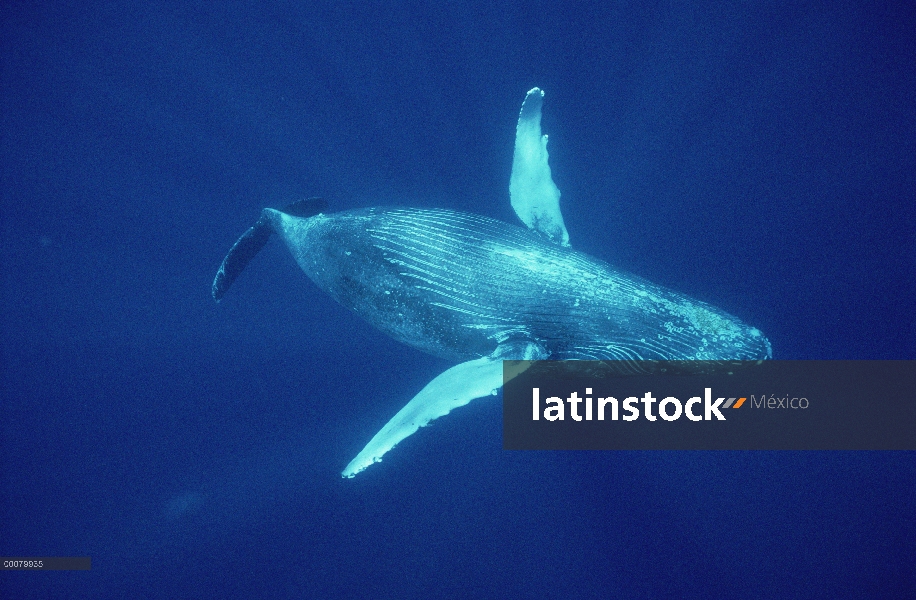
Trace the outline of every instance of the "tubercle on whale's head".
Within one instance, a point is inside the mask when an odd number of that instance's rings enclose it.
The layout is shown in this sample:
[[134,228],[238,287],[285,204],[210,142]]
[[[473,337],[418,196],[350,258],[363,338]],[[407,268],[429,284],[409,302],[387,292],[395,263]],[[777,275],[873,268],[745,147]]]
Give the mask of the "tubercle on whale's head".
[[733,341],[735,347],[739,349],[740,359],[750,361],[772,360],[772,346],[769,340],[757,327],[748,326],[735,319],[736,324],[740,329],[740,333]]
[[734,356],[727,356],[730,351],[722,350],[723,358],[730,359],[736,359],[744,361],[760,361],[772,359],[772,345],[765,335],[757,328],[748,326],[736,320],[735,324],[740,331],[732,339],[728,346],[734,349]]
[[773,357],[772,350],[772,346],[769,340],[762,333],[759,329],[752,328],[751,333],[756,335],[760,337],[765,348],[765,356],[762,357],[761,360],[771,360]]
[[661,295],[654,296],[647,294],[663,309],[662,313],[666,316],[658,321],[665,332],[659,334],[659,339],[668,339],[670,348],[694,348],[689,359],[696,360],[729,360],[752,361],[772,359],[772,346],[764,334],[758,329],[745,323],[737,317],[706,303],[677,295],[677,299],[673,301]]

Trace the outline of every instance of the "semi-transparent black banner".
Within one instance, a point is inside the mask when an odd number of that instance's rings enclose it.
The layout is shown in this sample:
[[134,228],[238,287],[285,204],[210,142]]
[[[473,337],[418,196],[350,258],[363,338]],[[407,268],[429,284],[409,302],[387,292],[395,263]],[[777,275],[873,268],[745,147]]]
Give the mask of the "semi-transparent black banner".
[[0,569],[7,570],[55,571],[60,570],[91,570],[91,557],[0,557]]
[[916,450],[916,361],[764,361],[760,362],[638,361],[505,361],[504,366],[504,403],[503,448],[515,450],[537,449],[674,450],[725,449],[740,450]]

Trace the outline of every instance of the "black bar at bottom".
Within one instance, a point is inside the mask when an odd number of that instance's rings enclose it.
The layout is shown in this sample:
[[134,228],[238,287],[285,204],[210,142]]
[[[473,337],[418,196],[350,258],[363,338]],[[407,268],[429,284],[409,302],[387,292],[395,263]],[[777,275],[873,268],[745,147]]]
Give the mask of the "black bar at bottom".
[[91,557],[0,557],[0,569],[5,570],[22,570],[37,571],[60,570],[91,570]]

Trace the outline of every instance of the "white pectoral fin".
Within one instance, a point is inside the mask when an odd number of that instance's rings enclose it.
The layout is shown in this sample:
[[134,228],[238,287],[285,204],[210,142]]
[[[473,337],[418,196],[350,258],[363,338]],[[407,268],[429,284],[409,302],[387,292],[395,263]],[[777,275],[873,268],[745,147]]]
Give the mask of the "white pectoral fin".
[[435,419],[445,415],[455,408],[466,405],[474,399],[494,394],[503,384],[502,361],[486,357],[459,364],[447,370],[432,380],[377,433],[367,445],[347,466],[341,474],[345,477],[352,477],[377,461],[398,443]]
[[569,246],[569,238],[559,206],[560,191],[554,183],[548,163],[547,141],[548,136],[541,133],[541,110],[544,93],[537,87],[528,92],[522,106],[518,122],[510,185],[511,204],[517,215],[528,227],[544,234],[553,241],[563,246]]
[[[343,477],[351,478],[376,462],[380,462],[382,457],[398,443],[431,421],[447,414],[455,408],[466,405],[474,399],[494,395],[503,384],[503,358],[533,359],[540,357],[534,345],[530,345],[520,354],[500,352],[491,357],[486,357],[462,363],[450,368],[435,378],[428,384],[378,432],[366,446],[347,466],[342,473]],[[517,375],[520,371],[511,373]]]

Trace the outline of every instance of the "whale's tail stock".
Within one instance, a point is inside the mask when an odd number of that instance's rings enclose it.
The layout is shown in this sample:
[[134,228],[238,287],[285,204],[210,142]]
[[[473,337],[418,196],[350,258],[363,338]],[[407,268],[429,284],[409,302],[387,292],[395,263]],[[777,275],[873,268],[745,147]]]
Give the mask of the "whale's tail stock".
[[[265,209],[256,223],[241,236],[228,252],[217,273],[212,286],[212,296],[218,303],[223,296],[238,276],[265,245],[274,232],[272,213]],[[327,208],[327,202],[321,198],[310,198],[295,202],[283,208],[279,212],[298,217],[309,217],[325,212]]]

